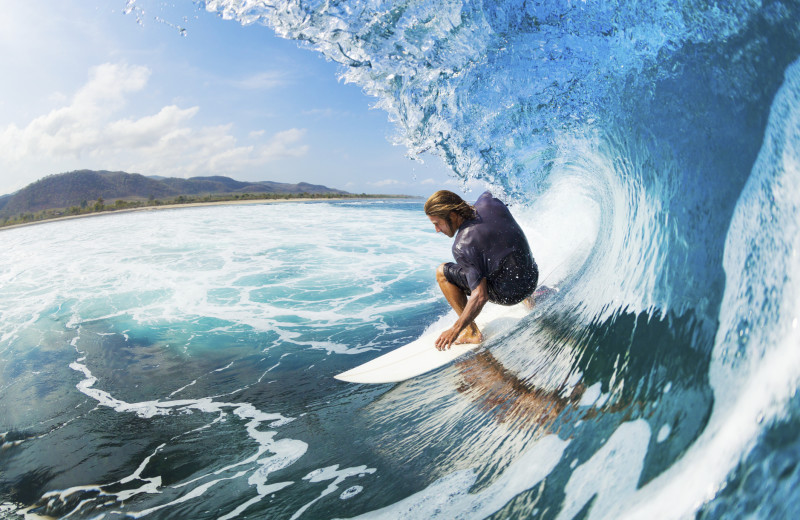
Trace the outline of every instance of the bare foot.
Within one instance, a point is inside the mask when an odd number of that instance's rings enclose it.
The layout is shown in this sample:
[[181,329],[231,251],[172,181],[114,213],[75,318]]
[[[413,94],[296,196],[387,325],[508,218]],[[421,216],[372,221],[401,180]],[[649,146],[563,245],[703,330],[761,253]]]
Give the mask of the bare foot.
[[474,324],[466,328],[461,332],[455,342],[455,344],[480,344],[483,340],[483,336],[479,329]]
[[540,286],[529,297],[523,300],[524,304],[528,311],[530,311],[535,307],[536,301],[540,302],[545,300],[551,296],[559,292],[559,288],[544,286]]

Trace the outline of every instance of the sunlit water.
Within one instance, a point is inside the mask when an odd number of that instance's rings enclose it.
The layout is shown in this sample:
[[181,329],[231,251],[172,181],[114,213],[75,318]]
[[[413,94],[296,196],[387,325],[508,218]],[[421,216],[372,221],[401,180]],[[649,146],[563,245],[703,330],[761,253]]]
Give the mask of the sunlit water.
[[124,514],[154,518],[326,518],[359,516],[395,518],[794,518],[800,510],[800,427],[798,323],[800,319],[800,4],[777,1],[721,3],[657,1],[617,2],[324,2],[213,0],[199,5],[235,22],[262,24],[341,63],[345,79],[361,85],[397,124],[397,139],[412,151],[438,154],[462,181],[481,179],[510,204],[530,240],[545,283],[561,288],[509,333],[456,363],[398,385],[341,384],[331,376],[416,338],[430,325],[453,320],[433,281],[433,267],[449,258],[449,240],[434,235],[418,201],[241,206],[107,216],[2,232],[0,284],[0,433],[0,496],[8,512],[31,506],[41,515],[112,519]]
[[373,203],[290,203],[159,211],[98,217],[3,232],[0,350],[4,498],[44,504],[47,515],[92,515],[105,510],[195,517],[211,510],[217,516],[245,509],[298,511],[334,483],[344,486],[335,496],[354,497],[375,473],[377,460],[359,446],[356,414],[333,410],[343,405],[356,410],[363,399],[372,400],[387,389],[358,388],[333,382],[332,375],[376,353],[411,340],[444,311],[431,285],[434,264],[448,253],[446,242],[435,238],[415,202]]

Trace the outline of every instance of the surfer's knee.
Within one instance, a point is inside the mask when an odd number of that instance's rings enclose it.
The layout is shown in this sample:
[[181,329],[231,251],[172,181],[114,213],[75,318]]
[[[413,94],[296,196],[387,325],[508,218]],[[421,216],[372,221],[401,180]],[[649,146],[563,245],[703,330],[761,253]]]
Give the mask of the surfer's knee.
[[437,282],[441,284],[441,283],[446,281],[446,276],[444,272],[444,269],[445,263],[441,263],[436,269],[436,278]]

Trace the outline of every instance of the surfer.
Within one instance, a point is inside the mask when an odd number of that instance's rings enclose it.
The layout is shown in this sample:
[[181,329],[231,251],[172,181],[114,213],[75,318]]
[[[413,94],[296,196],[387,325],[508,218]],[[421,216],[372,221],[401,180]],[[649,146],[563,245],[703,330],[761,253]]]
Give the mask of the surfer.
[[487,191],[480,196],[474,206],[468,204],[458,194],[445,190],[439,190],[425,202],[424,210],[437,231],[455,239],[451,249],[456,262],[441,263],[436,272],[437,281],[445,297],[459,317],[454,325],[440,335],[435,344],[438,350],[449,349],[453,343],[480,343],[484,338],[474,321],[488,301],[503,305],[512,305],[525,301],[530,308],[533,304],[532,297],[538,281],[538,268],[533,258],[525,235],[504,203]]

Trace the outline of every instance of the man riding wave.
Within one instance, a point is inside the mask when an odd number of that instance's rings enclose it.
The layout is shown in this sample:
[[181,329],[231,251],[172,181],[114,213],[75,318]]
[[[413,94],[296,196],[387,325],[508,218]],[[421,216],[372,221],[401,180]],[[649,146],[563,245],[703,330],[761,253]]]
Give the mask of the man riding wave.
[[455,261],[441,264],[436,271],[437,281],[445,297],[459,317],[454,325],[440,335],[436,342],[436,348],[440,350],[447,349],[454,343],[481,343],[483,336],[474,321],[488,301],[503,305],[512,305],[525,301],[530,308],[533,304],[533,293],[538,283],[538,269],[524,233],[504,203],[487,191],[480,196],[472,207],[458,195],[445,189],[432,194],[423,209],[437,231],[455,239],[451,250]]

